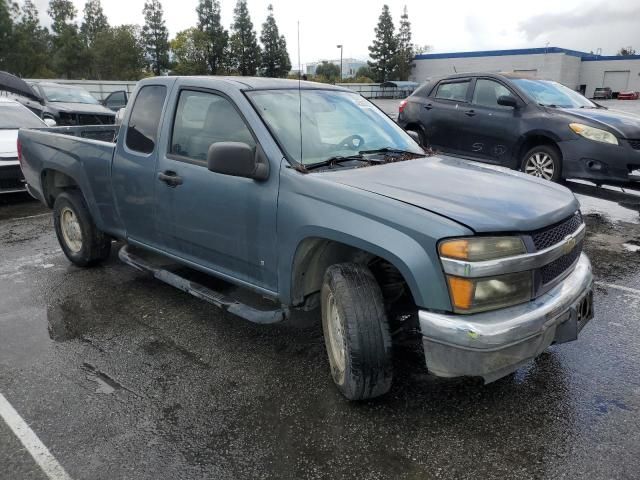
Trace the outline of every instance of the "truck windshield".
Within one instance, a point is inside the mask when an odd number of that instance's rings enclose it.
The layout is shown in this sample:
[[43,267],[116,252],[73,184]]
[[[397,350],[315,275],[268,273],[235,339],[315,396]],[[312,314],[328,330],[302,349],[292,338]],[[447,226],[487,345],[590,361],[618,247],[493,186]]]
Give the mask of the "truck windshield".
[[48,101],[53,102],[66,102],[73,103],[96,104],[100,103],[88,92],[80,88],[62,86],[40,85],[40,87]]
[[0,105],[0,130],[4,130],[24,128],[41,128],[47,126],[39,118],[24,107],[17,105]]
[[563,85],[553,81],[528,79],[520,78],[512,81],[525,92],[537,103],[544,106],[567,108],[599,108],[595,104],[579,93]]
[[325,161],[330,158],[351,156],[360,152],[382,149],[400,150],[418,154],[424,154],[421,148],[396,124],[367,100],[355,93],[339,91],[302,89],[251,91],[247,93],[260,115],[290,159],[308,166]]

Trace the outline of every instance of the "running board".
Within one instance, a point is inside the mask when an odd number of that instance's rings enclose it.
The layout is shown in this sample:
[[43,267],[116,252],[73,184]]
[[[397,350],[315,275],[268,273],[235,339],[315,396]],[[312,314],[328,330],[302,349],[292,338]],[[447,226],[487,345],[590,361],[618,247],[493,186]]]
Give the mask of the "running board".
[[253,323],[262,324],[272,324],[284,320],[288,315],[288,309],[259,310],[221,293],[178,275],[168,270],[155,266],[129,251],[129,246],[125,245],[119,251],[118,255],[121,261],[141,271],[150,273],[157,279],[231,313]]

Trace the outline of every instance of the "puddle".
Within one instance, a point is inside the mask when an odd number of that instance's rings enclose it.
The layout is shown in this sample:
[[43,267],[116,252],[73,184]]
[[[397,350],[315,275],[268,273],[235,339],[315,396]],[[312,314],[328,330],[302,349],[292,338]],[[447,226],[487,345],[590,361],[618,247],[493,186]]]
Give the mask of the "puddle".
[[640,250],[640,245],[639,245],[634,242],[631,242],[627,243],[623,243],[622,246],[624,249],[630,252],[639,252]]
[[66,299],[61,303],[53,305],[47,307],[47,317],[49,337],[53,340],[58,342],[62,342],[80,337],[87,330],[89,322],[87,312],[83,311],[80,305],[77,301],[70,299]]
[[80,367],[87,372],[87,379],[95,383],[96,385],[95,393],[112,394],[117,390],[125,388],[118,382],[105,373],[100,371],[94,366],[86,362]]

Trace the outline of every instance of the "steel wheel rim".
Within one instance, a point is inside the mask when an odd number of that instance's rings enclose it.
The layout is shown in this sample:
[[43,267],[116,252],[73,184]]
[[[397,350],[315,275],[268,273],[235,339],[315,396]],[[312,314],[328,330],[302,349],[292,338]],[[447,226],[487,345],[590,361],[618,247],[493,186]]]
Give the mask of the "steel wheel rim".
[[64,207],[61,212],[60,217],[60,222],[61,230],[66,246],[74,253],[78,253],[82,248],[82,232],[76,214],[69,207]]
[[344,339],[344,334],[340,315],[333,293],[329,293],[327,300],[327,306],[326,311],[328,328],[327,328],[331,353],[330,354],[332,358],[334,366],[340,371],[345,371],[345,359],[346,357]]
[[539,178],[543,178],[550,181],[553,178],[555,171],[554,161],[550,155],[544,152],[534,152],[527,160],[524,171],[528,174]]

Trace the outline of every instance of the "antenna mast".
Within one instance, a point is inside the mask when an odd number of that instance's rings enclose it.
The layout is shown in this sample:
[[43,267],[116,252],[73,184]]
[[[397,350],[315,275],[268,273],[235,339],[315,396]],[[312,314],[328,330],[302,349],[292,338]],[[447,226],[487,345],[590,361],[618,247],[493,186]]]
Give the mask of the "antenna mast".
[[303,159],[302,125],[302,109],[301,86],[301,76],[300,45],[300,30],[299,25],[300,23],[298,19],[297,26],[297,33],[298,55],[298,74],[299,98],[299,111],[300,145],[300,162],[303,166],[302,158]]

